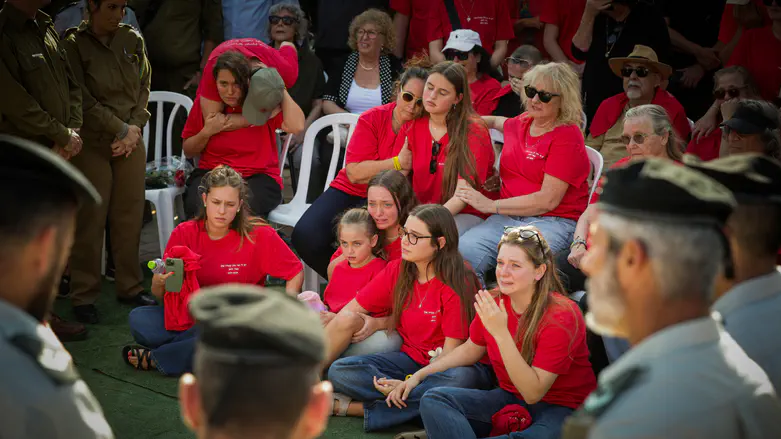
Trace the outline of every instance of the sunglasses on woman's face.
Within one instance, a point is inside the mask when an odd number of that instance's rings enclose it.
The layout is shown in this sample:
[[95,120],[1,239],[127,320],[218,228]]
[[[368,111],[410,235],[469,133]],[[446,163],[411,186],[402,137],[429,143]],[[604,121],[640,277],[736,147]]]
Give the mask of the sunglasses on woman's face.
[[410,93],[411,92],[404,91],[401,95],[403,101],[409,103],[415,101],[415,107],[420,107],[423,103],[422,98],[416,98],[414,94]]
[[627,78],[631,77],[633,71],[639,78],[643,78],[647,77],[650,72],[648,68],[640,66],[642,67],[630,68],[632,67],[622,67],[621,72],[622,77]]
[[632,142],[638,145],[643,145],[646,139],[651,134],[640,133],[636,133],[631,136],[620,136],[620,140],[623,145],[628,146]]
[[273,25],[278,25],[281,21],[284,25],[289,26],[293,25],[293,24],[298,22],[298,19],[294,17],[286,16],[279,16],[271,15],[273,16],[269,16],[269,22]]
[[453,61],[457,60],[460,61],[466,61],[469,56],[469,52],[464,52],[456,50],[450,49],[445,51],[444,55],[446,60]]
[[727,96],[731,99],[738,98],[740,95],[740,90],[745,87],[738,88],[733,88],[725,89],[721,88],[714,90],[713,95],[715,99],[722,100]]
[[430,174],[435,174],[437,170],[438,164],[438,156],[441,149],[441,145],[438,141],[433,141],[432,146],[432,156],[430,162],[429,168]]
[[535,96],[538,96],[540,101],[547,104],[555,97],[560,96],[560,94],[547,92],[542,90],[539,90],[533,87],[529,86],[525,86],[524,91],[528,99],[534,99]]

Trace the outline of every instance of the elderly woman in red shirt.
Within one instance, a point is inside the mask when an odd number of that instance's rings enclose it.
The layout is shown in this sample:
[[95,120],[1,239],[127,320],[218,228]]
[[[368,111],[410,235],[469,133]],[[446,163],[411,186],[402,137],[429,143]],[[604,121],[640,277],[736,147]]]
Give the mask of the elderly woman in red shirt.
[[486,221],[466,232],[461,239],[459,249],[485,284],[484,275],[496,264],[497,246],[506,226],[533,225],[539,229],[555,253],[568,247],[573,235],[577,220],[586,208],[589,189],[587,181],[590,167],[581,130],[582,114],[578,75],[567,64],[551,63],[536,66],[524,76],[524,92],[521,97],[527,111],[516,118],[483,117],[490,127],[503,132],[505,141],[500,164],[501,189],[499,199],[492,200],[473,188],[462,185],[456,193],[459,199],[478,211],[491,215]]

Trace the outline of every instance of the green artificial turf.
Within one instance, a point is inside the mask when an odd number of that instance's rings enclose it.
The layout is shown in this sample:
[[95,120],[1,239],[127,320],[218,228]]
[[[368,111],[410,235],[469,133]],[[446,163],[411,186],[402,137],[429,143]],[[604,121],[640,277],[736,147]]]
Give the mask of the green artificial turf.
[[[176,439],[190,439],[194,437],[181,422],[177,398],[177,379],[163,376],[153,371],[136,371],[125,364],[120,356],[122,347],[133,342],[127,323],[127,316],[132,307],[119,304],[114,298],[114,284],[104,280],[102,294],[96,305],[100,314],[100,325],[89,325],[89,336],[86,341],[66,343],[66,347],[72,355],[80,373],[100,403],[117,439],[149,439],[153,438]],[[414,429],[414,427],[400,428],[388,433],[368,434],[363,432],[363,420],[356,418],[331,418],[326,433],[321,437],[329,439],[355,439],[359,438],[376,439],[390,439],[399,431]],[[56,299],[55,312],[65,319],[74,320],[68,299]],[[147,276],[146,283],[148,288],[151,277]]]

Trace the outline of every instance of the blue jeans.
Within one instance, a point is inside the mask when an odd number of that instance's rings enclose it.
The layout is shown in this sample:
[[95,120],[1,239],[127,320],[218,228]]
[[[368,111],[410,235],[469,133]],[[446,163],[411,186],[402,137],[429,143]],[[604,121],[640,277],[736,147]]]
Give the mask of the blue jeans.
[[336,392],[342,393],[356,400],[364,402],[364,429],[368,432],[392,427],[418,418],[420,400],[427,390],[440,386],[478,388],[492,388],[496,383],[491,367],[480,363],[474,366],[453,368],[443,372],[430,375],[413,390],[406,401],[407,407],[402,409],[386,406],[385,396],[374,388],[372,377],[404,380],[407,375],[415,373],[422,367],[403,352],[393,352],[339,359],[331,365],[328,376]]
[[558,217],[523,217],[500,215],[491,216],[482,223],[468,230],[459,240],[459,251],[474,269],[481,282],[485,287],[485,274],[496,266],[497,247],[506,226],[535,226],[545,238],[554,254],[570,246],[577,222],[575,221]]
[[489,436],[492,426],[492,416],[508,405],[517,404],[526,408],[531,415],[532,423],[526,430],[495,437],[493,439],[558,439],[565,419],[575,410],[571,408],[542,402],[530,405],[510,392],[500,388],[486,391],[481,390],[442,387],[432,389],[425,393],[420,404],[421,415],[429,439],[447,439],[454,438],[465,439]]
[[144,306],[133,309],[128,316],[131,334],[137,343],[151,350],[151,357],[155,362],[159,371],[165,375],[177,376],[192,370],[192,364],[197,336],[196,326],[184,331],[169,331],[165,329],[164,320],[164,308],[160,306]]

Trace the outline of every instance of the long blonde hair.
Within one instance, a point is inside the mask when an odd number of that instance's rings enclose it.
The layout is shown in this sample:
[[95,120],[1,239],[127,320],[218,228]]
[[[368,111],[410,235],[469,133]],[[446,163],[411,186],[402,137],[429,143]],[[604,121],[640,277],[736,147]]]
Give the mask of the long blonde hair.
[[[570,66],[564,63],[547,63],[536,65],[523,75],[523,86],[534,86],[538,83],[544,84],[544,91],[560,94],[560,107],[557,121],[559,125],[567,125],[571,124],[581,127],[583,120],[583,115],[580,84],[580,80],[578,76]],[[521,98],[524,108],[529,108],[527,103],[529,99],[522,91]]]
[[[521,226],[507,229],[498,244],[498,250],[507,245],[515,246],[523,250],[536,268],[546,265],[545,275],[535,284],[535,291],[528,307],[521,317],[518,326],[515,336],[515,342],[521,341],[521,354],[526,363],[531,365],[535,356],[537,336],[547,311],[551,306],[564,306],[574,313],[574,309],[567,303],[569,299],[552,294],[565,291],[557,272],[555,265],[553,252],[545,239],[537,228],[532,226]],[[570,328],[564,328],[571,332],[571,345],[577,332],[577,326],[572,332]],[[555,324],[555,322],[546,322],[546,324]],[[530,236],[525,238],[521,235]]]
[[[246,183],[240,174],[228,165],[219,165],[204,175],[198,188],[199,195],[208,195],[212,188],[229,187],[239,190],[240,208],[235,217],[229,226],[230,229],[237,231],[241,238],[239,248],[240,249],[245,238],[254,244],[251,235],[255,227],[269,225],[262,218],[253,216],[248,202],[249,198],[249,191]],[[207,215],[205,206],[201,205],[196,220],[203,221],[207,221]]]

